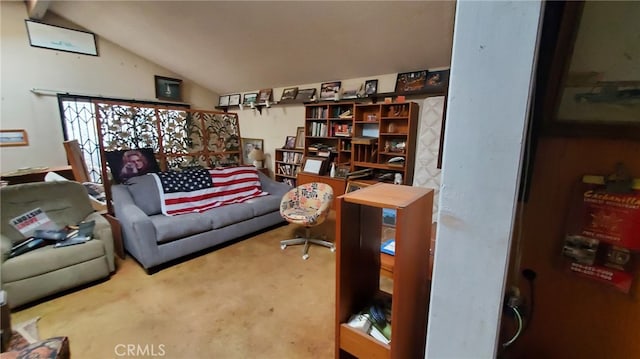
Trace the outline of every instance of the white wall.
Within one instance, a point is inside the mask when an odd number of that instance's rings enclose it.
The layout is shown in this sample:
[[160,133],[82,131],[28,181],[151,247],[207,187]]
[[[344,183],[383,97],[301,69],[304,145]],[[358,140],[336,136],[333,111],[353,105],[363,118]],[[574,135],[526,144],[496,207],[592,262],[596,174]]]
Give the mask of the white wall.
[[541,3],[533,1],[501,1],[489,2],[461,1],[457,4],[445,137],[435,259],[429,315],[426,358],[494,358],[499,347],[498,336],[512,228],[516,206],[520,167],[528,110],[528,104],[540,14]]
[[[0,171],[7,172],[22,167],[55,166],[68,164],[62,143],[63,134],[56,96],[38,96],[29,91],[33,88],[51,89],[74,94],[89,94],[120,98],[155,101],[154,75],[178,78],[181,77],[124,49],[102,38],[97,36],[99,56],[97,57],[30,47],[24,20],[28,18],[26,7],[23,1],[1,1],[0,5],[1,19],[0,63],[1,91],[0,129],[26,129],[29,139],[29,147],[0,147]],[[188,80],[183,81],[183,99],[195,108],[213,108],[219,98],[216,94]],[[44,20],[49,23],[78,28],[50,13]]]

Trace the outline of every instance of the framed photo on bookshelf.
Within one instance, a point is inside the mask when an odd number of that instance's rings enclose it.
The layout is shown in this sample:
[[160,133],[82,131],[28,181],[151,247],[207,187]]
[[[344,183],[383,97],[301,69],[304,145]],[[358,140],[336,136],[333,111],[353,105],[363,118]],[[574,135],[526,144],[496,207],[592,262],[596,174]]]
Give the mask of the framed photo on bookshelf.
[[422,90],[426,87],[427,82],[427,78],[428,70],[420,70],[422,71],[407,72],[398,74],[395,89],[395,93],[405,93],[414,92]]
[[286,136],[285,144],[284,144],[283,148],[286,149],[295,149],[296,143],[296,136]]
[[304,149],[305,131],[304,127],[297,127],[295,144],[295,148],[298,149]]
[[322,157],[306,157],[302,168],[302,172],[310,173],[319,175],[323,175],[326,171],[326,167],[327,159]]
[[382,221],[383,225],[391,227],[395,227],[396,225],[396,209],[384,208],[382,210]]

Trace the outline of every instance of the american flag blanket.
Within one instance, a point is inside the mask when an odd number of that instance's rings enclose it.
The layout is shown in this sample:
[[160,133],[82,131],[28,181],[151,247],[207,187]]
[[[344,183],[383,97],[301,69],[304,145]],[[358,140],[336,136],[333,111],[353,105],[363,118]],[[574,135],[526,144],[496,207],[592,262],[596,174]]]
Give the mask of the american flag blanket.
[[252,166],[239,166],[222,169],[199,169],[180,172],[170,171],[150,174],[155,178],[160,193],[162,213],[169,216],[188,213],[201,212],[217,207],[234,203],[241,203],[253,198],[268,195],[268,193],[261,190],[261,185],[256,168]]

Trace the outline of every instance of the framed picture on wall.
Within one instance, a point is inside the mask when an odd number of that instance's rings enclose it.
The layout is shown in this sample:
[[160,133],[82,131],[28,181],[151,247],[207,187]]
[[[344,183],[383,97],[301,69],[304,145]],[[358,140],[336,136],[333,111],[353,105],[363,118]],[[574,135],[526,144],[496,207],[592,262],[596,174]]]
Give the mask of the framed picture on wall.
[[165,77],[155,75],[155,90],[157,99],[171,101],[182,102],[181,88],[182,80]]
[[243,154],[243,164],[251,164],[254,162],[249,158],[249,154],[255,149],[259,149],[264,151],[263,144],[263,139],[245,138],[241,138],[241,142]]
[[17,129],[15,130],[0,130],[0,146],[6,147],[13,146],[26,146],[29,144],[26,130],[22,129]]

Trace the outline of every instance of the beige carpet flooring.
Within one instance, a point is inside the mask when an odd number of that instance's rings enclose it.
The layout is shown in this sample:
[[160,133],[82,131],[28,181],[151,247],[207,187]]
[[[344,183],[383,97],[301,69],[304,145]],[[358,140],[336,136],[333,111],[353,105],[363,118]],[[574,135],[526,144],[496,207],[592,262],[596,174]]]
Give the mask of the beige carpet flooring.
[[[333,358],[334,352],[335,254],[323,247],[312,245],[308,261],[301,260],[303,246],[292,246],[281,252],[279,240],[293,238],[300,227],[286,225],[166,268],[150,276],[131,258],[118,262],[118,271],[108,280],[12,313],[12,322],[17,323],[39,316],[39,337],[68,336],[73,358],[132,358],[157,357],[162,352],[166,358]],[[334,237],[335,221],[332,214],[327,222],[316,229],[315,233],[323,233],[332,241]],[[122,356],[124,345],[146,346],[148,351]]]

